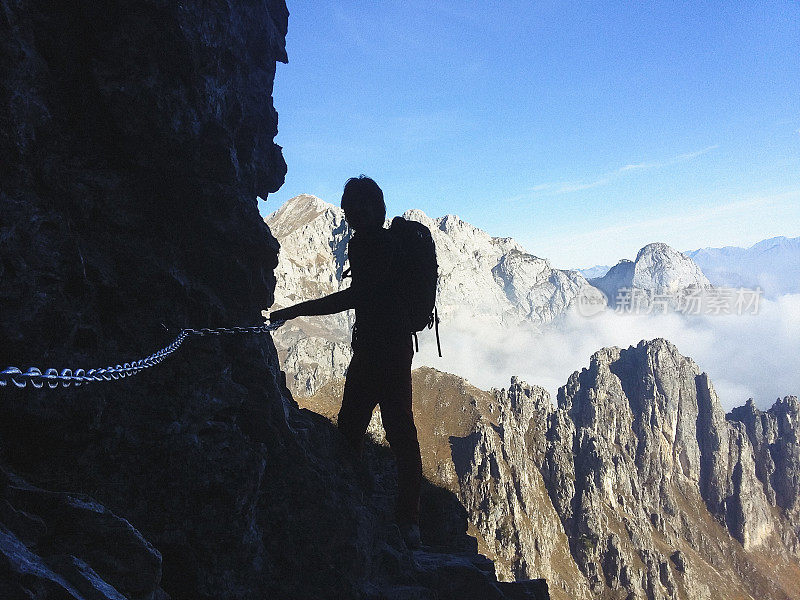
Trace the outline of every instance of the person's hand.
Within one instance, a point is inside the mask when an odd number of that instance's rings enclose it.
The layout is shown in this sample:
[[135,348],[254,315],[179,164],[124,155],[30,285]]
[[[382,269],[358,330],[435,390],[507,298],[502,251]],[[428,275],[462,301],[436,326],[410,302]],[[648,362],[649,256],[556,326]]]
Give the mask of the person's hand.
[[269,318],[270,322],[282,321],[286,321],[294,318],[297,316],[292,307],[288,307],[274,311],[270,313]]

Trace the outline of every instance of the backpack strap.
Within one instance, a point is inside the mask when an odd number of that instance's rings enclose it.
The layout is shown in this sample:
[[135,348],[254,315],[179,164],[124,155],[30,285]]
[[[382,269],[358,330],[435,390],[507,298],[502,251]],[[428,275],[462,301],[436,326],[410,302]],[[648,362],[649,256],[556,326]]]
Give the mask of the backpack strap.
[[[443,357],[441,349],[439,333],[439,322],[438,311],[435,305],[434,307],[434,311],[431,315],[430,321],[427,329],[434,328],[435,330],[436,339],[437,345],[437,349],[439,357]],[[414,340],[415,350],[417,352],[419,352],[419,348],[417,332],[412,331],[412,335]]]
[[442,354],[439,335],[439,323],[438,312],[436,306],[434,306],[434,322],[436,338],[438,354],[442,358]]

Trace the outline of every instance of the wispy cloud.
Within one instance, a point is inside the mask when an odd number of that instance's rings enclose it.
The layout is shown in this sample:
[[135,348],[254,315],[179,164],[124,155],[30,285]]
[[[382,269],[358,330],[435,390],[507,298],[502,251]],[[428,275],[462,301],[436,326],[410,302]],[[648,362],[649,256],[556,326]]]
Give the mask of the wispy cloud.
[[771,195],[761,195],[724,204],[709,206],[702,206],[695,210],[646,219],[628,221],[608,227],[596,229],[570,236],[570,243],[589,243],[599,237],[624,237],[633,232],[649,232],[668,231],[682,228],[686,229],[691,225],[706,225],[711,226],[724,217],[735,217],[751,214],[754,209],[761,211],[768,211],[783,203],[796,201],[800,195],[800,189]]
[[606,185],[630,172],[663,168],[691,160],[703,155],[719,147],[718,145],[712,145],[697,151],[680,154],[664,160],[628,164],[594,178],[582,180],[555,182],[537,184],[527,189],[525,193],[515,196],[512,200],[520,200],[529,197],[533,194],[557,195],[577,192]]
[[705,246],[722,246],[727,245],[748,246],[762,239],[779,235],[797,236],[800,229],[800,187],[772,193],[721,199],[715,195],[686,196],[670,203],[656,204],[636,209],[594,216],[550,229],[541,229],[529,237],[520,234],[519,241],[530,248],[535,248],[536,255],[545,256],[555,265],[570,268],[576,265],[614,264],[621,258],[633,258],[640,247],[658,240],[682,251]]
[[666,167],[693,159],[703,155],[719,147],[718,145],[712,145],[697,151],[681,154],[666,160],[661,161],[647,162],[626,165],[614,172],[615,176],[629,171],[650,169]]

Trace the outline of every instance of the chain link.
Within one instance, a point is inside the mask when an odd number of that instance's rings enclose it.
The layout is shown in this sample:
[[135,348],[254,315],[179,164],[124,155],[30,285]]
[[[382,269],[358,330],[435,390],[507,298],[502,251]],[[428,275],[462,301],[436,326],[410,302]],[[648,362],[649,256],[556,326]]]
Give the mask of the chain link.
[[155,366],[180,348],[185,339],[190,336],[227,335],[234,335],[272,332],[286,321],[276,321],[271,323],[258,326],[206,328],[196,329],[187,328],[182,330],[172,343],[145,358],[129,363],[119,364],[96,369],[62,369],[59,373],[58,369],[50,368],[43,371],[33,366],[24,372],[16,367],[11,366],[0,372],[0,387],[5,387],[10,382],[18,388],[24,388],[29,383],[36,388],[41,388],[46,384],[51,390],[59,386],[68,387],[72,384],[78,386],[87,383],[115,380],[135,375],[145,369]]

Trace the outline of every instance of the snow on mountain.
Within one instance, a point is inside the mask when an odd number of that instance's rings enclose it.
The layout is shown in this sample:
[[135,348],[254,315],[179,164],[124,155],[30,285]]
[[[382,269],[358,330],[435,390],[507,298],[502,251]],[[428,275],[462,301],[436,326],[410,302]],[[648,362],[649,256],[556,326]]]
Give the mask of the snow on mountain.
[[638,251],[635,261],[623,259],[602,277],[591,279],[590,283],[606,294],[610,306],[614,307],[623,299],[635,294],[639,302],[646,305],[656,297],[665,298],[667,306],[677,307],[682,294],[694,290],[705,290],[711,288],[711,284],[701,270],[691,259],[664,243],[657,242],[648,244]]
[[[509,327],[522,323],[540,325],[550,322],[576,303],[580,296],[602,302],[602,296],[579,272],[553,269],[547,260],[529,254],[511,238],[494,237],[453,215],[432,219],[419,210],[411,210],[404,214],[405,218],[421,222],[430,229],[436,246],[439,269],[437,306],[442,323],[465,318],[494,326]],[[310,195],[300,195],[290,200],[265,220],[281,245],[276,276],[275,307],[281,307],[336,291],[342,288],[341,274],[346,267],[346,248],[351,234],[341,209]],[[290,386],[296,393],[309,394],[325,381],[343,374],[349,359],[349,332],[353,315],[348,313],[321,317],[295,319],[276,333],[275,340],[290,379]]]
[[698,264],[713,285],[730,287],[761,288],[766,298],[775,298],[781,295],[791,293],[800,293],[800,237],[790,238],[780,236],[761,241],[748,248],[728,246],[720,248],[704,248],[683,253]]

